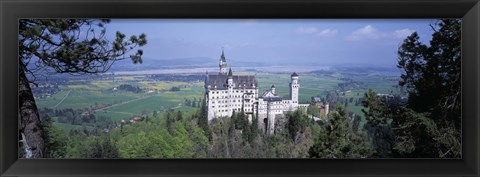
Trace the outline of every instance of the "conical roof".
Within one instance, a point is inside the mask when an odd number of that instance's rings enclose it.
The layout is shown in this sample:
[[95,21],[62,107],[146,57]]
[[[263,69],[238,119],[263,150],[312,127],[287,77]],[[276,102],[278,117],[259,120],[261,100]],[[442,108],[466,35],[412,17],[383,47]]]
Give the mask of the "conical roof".
[[224,50],[222,49],[221,61],[223,62],[227,62],[226,61],[224,53]]
[[231,67],[230,67],[228,75],[230,77],[234,76],[233,75]]

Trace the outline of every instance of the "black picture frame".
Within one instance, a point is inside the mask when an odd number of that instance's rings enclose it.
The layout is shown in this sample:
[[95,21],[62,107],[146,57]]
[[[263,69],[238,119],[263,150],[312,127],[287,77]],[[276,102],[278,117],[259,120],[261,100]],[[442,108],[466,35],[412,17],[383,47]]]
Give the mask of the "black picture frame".
[[[127,0],[123,1],[117,0],[0,0],[0,17],[1,21],[0,38],[0,145],[0,176],[480,176],[479,140],[480,114],[479,98],[480,20],[480,5],[479,0],[320,0],[283,1],[279,0],[177,0]],[[19,18],[462,18],[462,103],[463,159],[457,159],[162,159],[17,159],[18,78],[17,35]]]

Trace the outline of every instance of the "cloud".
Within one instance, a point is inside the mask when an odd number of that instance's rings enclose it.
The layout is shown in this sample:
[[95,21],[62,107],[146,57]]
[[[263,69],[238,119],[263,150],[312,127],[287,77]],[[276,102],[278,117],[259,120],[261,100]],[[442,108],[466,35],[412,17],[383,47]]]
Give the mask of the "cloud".
[[384,32],[379,30],[371,25],[368,25],[356,30],[344,39],[352,41],[367,40],[374,40],[383,38],[387,38],[402,39],[412,34],[412,33],[416,31],[411,29],[406,28],[388,32]]
[[317,35],[325,37],[332,37],[337,35],[338,31],[336,30],[329,29],[325,29],[323,30],[318,33],[317,34]]
[[406,29],[395,30],[394,34],[393,35],[397,38],[403,39],[415,32],[415,30],[410,29],[406,28]]
[[354,41],[362,40],[367,39],[377,39],[382,38],[387,36],[387,34],[382,32],[370,25],[368,25],[366,26],[361,28],[353,32],[348,36],[346,38],[347,40]]
[[337,36],[335,35],[339,32],[337,30],[331,29],[325,29],[321,30],[315,27],[298,27],[296,31],[297,33],[306,34],[312,34],[323,37],[330,37]]

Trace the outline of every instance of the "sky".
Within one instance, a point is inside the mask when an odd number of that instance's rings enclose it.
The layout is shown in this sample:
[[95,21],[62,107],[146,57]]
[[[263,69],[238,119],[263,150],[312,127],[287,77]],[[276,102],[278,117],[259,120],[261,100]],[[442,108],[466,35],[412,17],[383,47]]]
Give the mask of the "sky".
[[142,48],[144,52],[143,59],[156,60],[183,58],[205,57],[219,59],[222,49],[224,49],[227,60],[262,62],[276,64],[288,64],[311,63],[326,65],[342,65],[346,64],[391,67],[395,67],[398,48],[406,37],[414,32],[418,33],[422,42],[428,44],[433,32],[429,25],[437,21],[434,19],[115,19],[106,26],[108,33],[113,35],[115,31],[120,31],[128,35],[137,35],[143,33],[147,35],[148,44]]

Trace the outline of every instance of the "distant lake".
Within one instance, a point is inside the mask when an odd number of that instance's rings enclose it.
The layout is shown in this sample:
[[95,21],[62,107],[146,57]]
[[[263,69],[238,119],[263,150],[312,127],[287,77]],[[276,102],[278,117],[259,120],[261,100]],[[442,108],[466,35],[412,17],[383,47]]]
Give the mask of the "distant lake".
[[[204,73],[208,71],[210,73],[214,73],[218,72],[219,68],[217,67],[201,67],[197,68],[185,68],[171,69],[173,68],[165,69],[142,70],[136,71],[116,71],[115,74],[124,75],[131,75],[154,74],[187,74]],[[305,66],[270,66],[268,67],[232,67],[233,72],[255,71],[268,72],[308,72],[320,70],[329,70],[331,67],[323,67],[311,66],[313,67]]]

